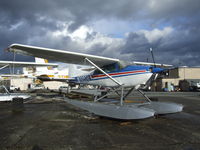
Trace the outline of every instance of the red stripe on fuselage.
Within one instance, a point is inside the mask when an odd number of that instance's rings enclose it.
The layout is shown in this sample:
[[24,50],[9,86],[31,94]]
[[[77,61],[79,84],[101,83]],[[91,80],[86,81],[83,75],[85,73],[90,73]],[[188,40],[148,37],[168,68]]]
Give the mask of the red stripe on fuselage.
[[[139,70],[137,71],[132,71],[124,72],[116,73],[112,73],[108,74],[111,76],[120,75],[128,74],[137,73],[142,73],[147,71],[145,70]],[[102,74],[100,75],[92,75],[92,78],[104,77],[107,75]]]

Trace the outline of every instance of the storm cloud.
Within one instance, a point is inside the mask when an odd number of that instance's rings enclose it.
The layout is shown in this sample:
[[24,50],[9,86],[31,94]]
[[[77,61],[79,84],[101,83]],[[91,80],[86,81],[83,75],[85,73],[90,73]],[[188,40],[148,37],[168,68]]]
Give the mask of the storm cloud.
[[[154,50],[156,62],[177,65],[200,66],[200,27],[200,1],[198,0],[148,0],[87,0],[86,1],[80,0],[36,0],[32,1],[22,0],[0,0],[0,36],[1,60],[12,60],[12,54],[5,53],[3,50],[13,43],[27,44],[37,46],[67,50],[117,58],[132,61],[142,61],[151,60],[149,49],[151,46]],[[25,56],[17,56],[17,60],[30,60],[30,58]]]

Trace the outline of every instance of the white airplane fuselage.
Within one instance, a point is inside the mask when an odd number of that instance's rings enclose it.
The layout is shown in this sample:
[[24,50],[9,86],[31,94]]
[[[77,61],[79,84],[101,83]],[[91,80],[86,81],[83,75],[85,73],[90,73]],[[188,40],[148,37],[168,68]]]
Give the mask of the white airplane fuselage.
[[[133,65],[127,66],[123,68],[119,68],[119,66],[117,65],[113,65],[116,66],[111,68],[113,69],[110,70],[105,67],[101,68],[106,71],[107,74],[118,82],[125,87],[131,87],[136,86],[142,84],[144,84],[149,80],[153,73],[152,72],[152,67],[148,66],[137,66]],[[90,74],[75,77],[71,82],[82,84],[98,85],[108,87],[115,87],[119,85],[112,80],[105,74],[101,73],[98,69],[96,70],[89,73]]]
[[[148,81],[152,74],[152,73],[149,72],[149,73],[140,74],[130,75],[117,77],[115,78],[118,82],[123,84],[124,87],[130,87],[135,86],[140,84],[144,84]],[[111,86],[113,87],[117,85],[117,84],[110,79],[108,78],[104,79],[94,79],[88,82],[92,85],[98,85],[107,86],[105,87]]]

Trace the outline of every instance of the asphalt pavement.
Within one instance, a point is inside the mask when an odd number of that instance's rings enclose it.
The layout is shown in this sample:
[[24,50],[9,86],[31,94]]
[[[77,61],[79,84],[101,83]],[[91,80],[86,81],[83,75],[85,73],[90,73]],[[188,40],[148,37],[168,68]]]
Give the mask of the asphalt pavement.
[[32,93],[32,99],[24,103],[24,105],[16,109],[12,103],[0,103],[0,149],[40,150],[67,149],[71,150],[76,149],[86,150],[103,149],[113,150],[120,149],[141,150],[148,149],[167,150],[171,149],[176,150],[195,150],[200,149],[200,93],[147,93],[151,97],[156,97],[158,101],[166,101],[184,104],[184,111],[176,114],[164,115],[142,120],[132,120],[126,121],[109,119],[109,118],[100,117],[66,103],[61,96],[56,93]]

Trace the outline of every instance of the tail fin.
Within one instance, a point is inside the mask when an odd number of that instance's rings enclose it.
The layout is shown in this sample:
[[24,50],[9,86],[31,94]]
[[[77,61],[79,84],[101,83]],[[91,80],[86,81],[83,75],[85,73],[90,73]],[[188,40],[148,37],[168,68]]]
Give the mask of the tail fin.
[[48,60],[46,59],[35,57],[35,62],[38,63],[48,63]]
[[[36,67],[36,72],[45,72],[49,70],[52,70],[52,67]],[[35,62],[38,63],[48,63],[48,60],[46,59],[35,57]]]

